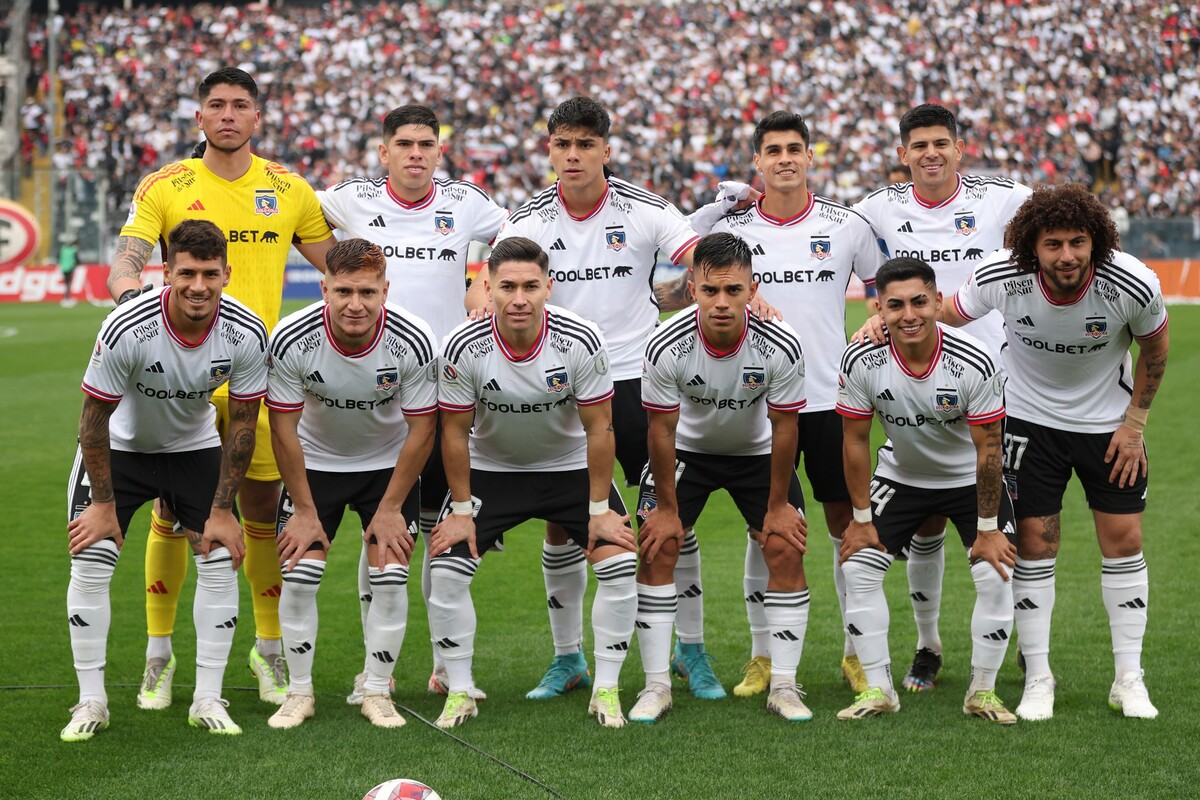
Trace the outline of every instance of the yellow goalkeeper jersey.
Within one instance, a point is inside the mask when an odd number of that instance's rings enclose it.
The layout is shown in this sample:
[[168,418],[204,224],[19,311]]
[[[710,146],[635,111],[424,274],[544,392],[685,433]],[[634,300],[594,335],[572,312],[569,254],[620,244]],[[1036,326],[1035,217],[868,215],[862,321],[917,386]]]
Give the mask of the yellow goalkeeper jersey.
[[287,255],[293,241],[305,244],[322,241],[331,235],[314,191],[304,179],[281,165],[253,155],[251,167],[241,178],[231,182],[212,174],[198,157],[169,164],[145,177],[137,188],[121,235],[160,244],[165,261],[167,236],[174,226],[185,219],[204,219],[214,222],[227,237],[231,279],[226,291],[259,315],[270,331],[279,319]]

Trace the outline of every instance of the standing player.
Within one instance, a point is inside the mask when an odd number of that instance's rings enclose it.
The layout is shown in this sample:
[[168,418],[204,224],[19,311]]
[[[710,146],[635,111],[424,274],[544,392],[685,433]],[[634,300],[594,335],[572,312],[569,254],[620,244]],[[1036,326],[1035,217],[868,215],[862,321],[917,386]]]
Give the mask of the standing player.
[[[143,295],[111,312],[101,329],[83,383],[85,396],[79,431],[79,448],[69,487],[69,549],[72,557],[67,606],[73,655],[81,697],[60,737],[65,741],[85,741],[110,724],[104,680],[107,638],[111,615],[110,584],[131,517],[144,503],[161,496],[178,518],[195,556],[198,575],[194,609],[197,638],[196,685],[188,723],[220,734],[240,734],[221,697],[222,680],[238,614],[237,568],[245,554],[241,531],[232,506],[254,448],[259,401],[266,393],[266,329],[244,305],[222,294],[230,279],[225,239],[218,227],[206,221],[185,221],[170,231],[164,288]],[[229,384],[230,425],[222,450],[209,397],[222,384]]]
[[[577,97],[561,103],[547,121],[550,163],[560,179],[512,214],[499,237],[519,236],[534,240],[549,254],[556,303],[597,324],[611,351],[615,398],[612,406],[617,456],[629,486],[640,476],[646,463],[646,415],[641,406],[640,379],[643,350],[657,323],[660,308],[654,292],[654,271],[658,252],[689,268],[697,237],[677,209],[661,197],[607,174],[611,120],[607,111],[591,98]],[[556,656],[542,681],[526,696],[533,700],[560,696],[575,686],[588,686],[588,667],[582,652],[582,607],[587,578],[584,555],[561,530],[550,525],[543,551],[543,569]],[[726,695],[711,667],[703,645],[703,606],[699,550],[692,536],[682,549],[676,580],[680,587],[676,670],[689,679],[690,690],[698,697],[716,699]],[[671,300],[664,308],[679,309],[689,302],[660,286],[655,291]],[[685,277],[673,283],[687,294]]]
[[[1154,718],[1157,714],[1142,679],[1141,652],[1147,620],[1148,574],[1142,550],[1142,514],[1146,504],[1148,463],[1143,438],[1148,412],[1164,375],[1168,351],[1167,315],[1157,275],[1138,260],[1116,249],[1120,238],[1104,205],[1079,184],[1037,190],[1011,221],[1005,240],[1009,250],[999,252],[982,263],[944,311],[947,324],[964,324],[997,309],[1003,316],[1008,345],[1005,351],[1011,412],[1005,435],[1005,466],[1016,509],[1019,540],[1014,585],[1020,646],[1027,667],[1024,694],[1016,713],[1025,720],[1049,719],[1053,713],[1055,683],[1048,661],[1051,615],[1055,599],[1054,572],[1061,534],[1060,517],[1062,496],[1072,471],[1079,477],[1091,508],[1102,558],[1101,592],[1111,627],[1115,675],[1108,703],[1128,717]],[[1135,338],[1140,346],[1136,364],[1131,364],[1129,348]]]
[[[767,190],[748,207],[718,219],[712,230],[736,233],[752,248],[755,283],[769,286],[774,304],[799,334],[805,350],[805,408],[800,412],[796,466],[802,455],[814,498],[821,503],[830,537],[838,545],[852,514],[841,461],[842,423],[835,411],[838,365],[845,348],[845,294],[852,273],[870,287],[882,258],[870,225],[856,211],[810,192],[806,175],[813,162],[808,125],[800,114],[778,111],[760,120],[753,134],[754,162]],[[736,695],[748,697],[767,690],[772,670],[768,654],[771,638],[763,603],[769,574],[757,539],[751,535],[747,543],[744,588],[752,639],[751,659],[744,668],[745,679],[733,689]],[[852,649],[846,650],[843,668],[849,678],[860,672]],[[844,607],[844,586],[838,583],[838,602]],[[842,573],[834,547],[835,576]],[[693,227],[703,215],[692,215]]]
[[[965,145],[959,136],[955,115],[938,104],[923,104],[906,112],[899,123],[901,144],[896,148],[902,165],[911,171],[911,182],[895,183],[873,192],[853,207],[870,222],[887,257],[912,257],[928,263],[935,271],[940,289],[951,293],[959,289],[978,262],[1003,244],[1005,227],[1030,193],[1030,188],[1006,178],[963,175],[958,172]],[[938,627],[944,560],[945,519],[935,517],[914,537],[908,551],[907,573],[918,637],[916,653],[903,685],[910,691],[932,691],[942,662],[942,649]],[[991,349],[993,360],[998,359],[1004,339],[1000,317],[994,314],[966,329]]]
[[[854,510],[841,547],[847,591],[845,616],[847,634],[852,636],[869,685],[837,718],[855,720],[900,710],[891,675],[887,641],[889,614],[882,583],[887,569],[931,514],[952,519],[967,550],[977,594],[971,625],[972,676],[963,711],[1003,725],[1017,722],[995,694],[995,680],[1003,661],[1013,622],[1013,591],[1006,568],[1015,566],[1013,511],[1002,481],[1003,379],[985,346],[967,334],[941,328],[935,321],[943,305],[933,269],[919,259],[894,258],[885,263],[875,275],[882,317],[892,335],[886,343],[848,346],[842,362],[837,410],[845,418],[844,465]],[[876,413],[890,441],[880,449],[876,471],[871,475],[870,429]]]
[[327,254],[322,300],[284,319],[272,336],[268,403],[275,454],[285,483],[279,510],[279,553],[286,560],[279,614],[289,669],[288,697],[267,723],[274,728],[293,728],[314,714],[312,674],[317,632],[317,594],[331,544],[348,504],[357,511],[364,527],[372,602],[363,627],[369,655],[361,705],[362,714],[376,726],[393,729],[404,724],[389,695],[389,685],[406,629],[408,564],[415,534],[420,472],[432,450],[437,405],[436,350],[428,324],[385,299],[389,288],[382,248],[360,238],[338,242]]
[[694,251],[695,267],[690,286],[697,306],[683,311],[655,332],[646,350],[642,398],[649,415],[649,473],[643,475],[639,495],[638,636],[647,682],[628,718],[652,724],[672,707],[668,670],[671,632],[676,602],[674,564],[686,531],[692,528],[711,493],[726,489],[742,514],[769,573],[762,602],[768,628],[769,695],[766,708],[792,722],[812,719],[795,680],[807,625],[809,598],[803,568],[806,534],[802,493],[793,462],[797,447],[797,412],[804,407],[805,368],[799,338],[785,322],[764,323],[752,318],[747,309],[759,285],[753,278],[749,243],[729,233],[714,233],[701,240]]
[[546,305],[553,282],[546,253],[531,239],[512,237],[498,243],[492,253],[486,289],[495,311],[493,318],[464,323],[453,332],[444,344],[439,391],[443,430],[442,450],[449,487],[448,512],[434,529],[430,613],[433,636],[448,670],[449,693],[437,726],[450,729],[477,714],[476,701],[469,695],[476,621],[469,588],[483,553],[507,530],[533,517],[560,524],[592,565],[599,583],[592,611],[597,672],[590,710],[605,727],[621,727],[625,721],[619,702],[618,679],[633,629],[636,607],[634,539],[620,495],[613,482],[614,443],[611,412],[613,386],[607,349],[595,325],[561,308]]
[[[208,75],[197,88],[200,106],[195,118],[207,141],[203,155],[167,165],[143,179],[135,193],[126,224],[120,232],[108,282],[110,293],[120,304],[140,293],[141,273],[156,245],[174,225],[185,219],[205,219],[216,223],[228,239],[232,273],[228,293],[250,307],[271,330],[278,320],[287,254],[293,243],[319,269],[324,269],[324,254],[334,241],[312,190],[300,176],[252,154],[249,142],[260,121],[257,84],[249,74],[237,68],[225,68]],[[271,451],[266,412],[260,414],[257,448],[238,499],[246,541],[246,577],[251,588],[257,638],[248,658],[263,700],[278,704],[284,700],[286,685],[278,619],[280,575],[274,540],[274,516],[278,498],[279,474]],[[173,530],[173,518],[161,504],[155,504],[146,556],[148,646],[144,680],[137,699],[140,708],[161,709],[170,705],[174,663],[170,637],[187,566],[184,538]],[[224,433],[230,424],[224,388],[213,395],[219,429]]]
[[[378,243],[387,259],[387,278],[391,286],[389,301],[394,303],[421,302],[420,314],[430,325],[437,344],[464,319],[467,254],[471,241],[490,243],[495,239],[507,215],[486,193],[468,182],[434,179],[435,171],[441,162],[440,123],[431,108],[408,104],[392,110],[383,120],[383,136],[377,152],[388,176],[374,179],[352,178],[317,194],[327,221],[350,236]],[[426,549],[422,572],[422,590],[428,603],[429,581],[429,534],[447,490],[437,441],[421,479],[420,533]],[[359,584],[364,626],[373,593],[367,575],[366,549],[360,561]],[[428,684],[430,691],[446,694],[445,672],[434,647],[434,670]],[[347,702],[359,703],[371,658],[368,651],[366,664]],[[476,689],[477,700],[486,696]]]

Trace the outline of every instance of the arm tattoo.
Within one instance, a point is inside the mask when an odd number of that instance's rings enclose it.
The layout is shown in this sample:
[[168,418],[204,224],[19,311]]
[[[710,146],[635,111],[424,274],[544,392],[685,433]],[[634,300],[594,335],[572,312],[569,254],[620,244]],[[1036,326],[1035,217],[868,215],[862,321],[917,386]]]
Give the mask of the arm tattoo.
[[91,494],[93,502],[105,503],[113,501],[114,497],[110,458],[109,419],[118,404],[101,401],[89,395],[85,395],[79,428],[79,441],[84,465],[91,483]]
[[130,278],[140,283],[142,271],[150,257],[154,248],[153,244],[136,237],[124,236],[118,238],[107,283],[110,293],[116,281],[122,278]]
[[1003,481],[1002,444],[1001,424],[997,422],[985,425],[986,437],[983,461],[978,465],[977,486],[979,514],[985,517],[992,517],[998,514]]
[[239,488],[249,467],[256,441],[256,423],[260,401],[244,402],[230,399],[229,406],[231,422],[225,442],[218,485],[213,501],[213,507],[225,509],[232,508]]
[[1145,361],[1147,382],[1137,402],[1140,409],[1149,409],[1152,401],[1158,390],[1165,372],[1165,367],[1167,360],[1167,352],[1160,355],[1148,356]]
[[688,291],[687,278],[686,272],[675,280],[661,282],[654,285],[653,290],[654,298],[661,310],[668,311],[682,309],[691,304],[691,298]]

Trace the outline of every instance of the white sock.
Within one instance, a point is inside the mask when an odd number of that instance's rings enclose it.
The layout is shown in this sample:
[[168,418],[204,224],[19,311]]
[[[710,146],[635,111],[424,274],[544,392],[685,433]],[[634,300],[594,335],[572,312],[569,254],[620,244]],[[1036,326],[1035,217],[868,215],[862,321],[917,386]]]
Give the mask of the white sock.
[[467,692],[473,687],[472,668],[474,642],[477,626],[477,619],[471,596],[470,586],[479,563],[470,558],[451,556],[438,556],[431,565],[431,592],[428,605],[432,639],[447,670],[448,691],[452,693]]
[[1050,641],[1051,618],[1055,601],[1055,579],[1054,574],[1056,559],[1026,560],[1018,557],[1013,573],[1014,615],[1019,641],[1019,649],[1026,662],[1026,675],[1030,677],[1051,674],[1048,657]]
[[[419,528],[424,554],[421,570],[421,589],[428,617],[429,601],[431,590],[430,569],[431,557],[429,544],[432,530],[438,520],[438,510],[420,510],[419,517]],[[433,671],[437,672],[440,668],[444,668],[437,648],[433,646],[431,640],[431,649],[433,665]]]
[[865,548],[854,554],[843,565],[847,588],[846,605],[846,631],[854,640],[855,648],[865,673],[868,686],[879,688],[890,694],[895,694],[890,673],[890,658],[887,639],[890,620],[888,607],[882,586],[884,577],[894,559],[891,555]]
[[647,684],[654,682],[669,685],[669,673],[672,628],[677,611],[677,594],[674,584],[657,586],[636,583],[637,600],[636,627],[643,668],[646,675]]
[[621,668],[626,657],[633,634],[638,602],[635,580],[637,561],[636,553],[623,552],[593,564],[593,568],[598,584],[592,607],[592,620],[596,674],[594,688],[614,688],[618,687]]
[[703,625],[704,609],[701,573],[701,557],[694,529],[686,532],[684,541],[681,547],[675,569],[674,578],[677,594],[677,610],[675,620],[676,634],[680,642],[688,644],[702,644],[704,640],[704,629]]
[[279,617],[283,643],[285,643],[289,677],[288,693],[313,695],[312,673],[319,622],[317,595],[326,563],[317,559],[301,559],[292,571],[282,573],[283,583],[279,607]]
[[110,586],[119,554],[116,544],[109,538],[88,547],[71,557],[70,578],[67,591],[67,606],[69,629],[74,665],[80,685],[80,702],[92,700],[107,703],[104,681],[107,637],[111,622]]
[[368,671],[371,659],[366,640],[366,627],[370,609],[373,599],[372,589],[369,578],[369,560],[367,543],[363,541],[358,562],[357,577],[360,606],[360,618],[363,632],[364,654],[364,672]]
[[147,640],[146,657],[147,661],[152,658],[160,658],[164,660],[169,660],[172,654],[172,646],[171,635],[166,636],[149,636]]
[[[830,534],[829,538],[833,546],[833,575],[836,595],[843,624],[843,630],[845,630],[846,583],[842,566],[840,562],[840,550],[843,540]],[[854,644],[852,639],[848,634],[844,634],[844,641],[843,658],[855,655]]]
[[752,642],[751,657],[770,657],[771,635],[763,604],[769,577],[769,572],[760,546],[755,538],[748,534],[744,564],[744,575],[743,582],[746,611]]
[[917,649],[928,649],[940,654],[942,649],[938,627],[944,573],[945,553],[944,549],[945,529],[932,537],[914,536],[910,545],[907,566],[909,593],[918,635]]
[[808,620],[810,600],[809,591],[804,589],[796,592],[769,590],[765,593],[764,611],[770,627],[770,654],[772,683],[777,678],[794,683],[801,656]]
[[238,616],[239,596],[237,574],[232,567],[232,556],[225,547],[216,547],[211,550],[207,559],[198,554],[194,555],[197,571],[197,583],[194,598],[193,615],[197,638],[196,661],[196,682],[193,699],[220,698],[224,671],[233,639]]
[[260,656],[264,657],[282,654],[282,639],[268,639],[256,638],[255,648]]
[[972,657],[972,673],[971,692],[983,689],[990,690],[995,688],[995,679],[1004,659],[1013,626],[1013,595],[1011,582],[1003,579],[990,563],[982,561],[970,566],[977,594],[971,621]]
[[1148,571],[1142,552],[1133,556],[1111,559],[1102,559],[1102,595],[1109,619],[1114,657],[1115,674],[1118,679],[1128,672],[1137,672],[1141,670],[1140,656],[1147,623],[1148,595]]
[[364,687],[365,692],[384,693],[388,691],[391,677],[402,647],[406,630],[408,607],[407,586],[409,567],[398,564],[389,564],[382,570],[370,568],[370,576],[373,598],[370,614],[367,619],[366,632],[368,659],[367,678]]
[[574,654],[581,651],[583,638],[583,604],[587,581],[586,554],[572,541],[564,545],[552,545],[543,541],[542,566],[551,629],[556,655]]

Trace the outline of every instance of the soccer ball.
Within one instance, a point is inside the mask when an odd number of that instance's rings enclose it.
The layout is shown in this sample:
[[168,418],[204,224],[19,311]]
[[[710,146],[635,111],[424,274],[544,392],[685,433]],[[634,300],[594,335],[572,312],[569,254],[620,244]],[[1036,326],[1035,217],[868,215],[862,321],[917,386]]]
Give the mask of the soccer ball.
[[416,780],[400,778],[389,780],[374,787],[364,796],[362,800],[441,800],[440,795],[430,787]]

